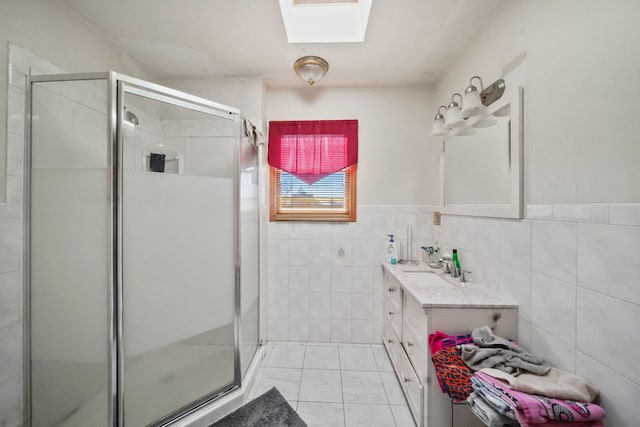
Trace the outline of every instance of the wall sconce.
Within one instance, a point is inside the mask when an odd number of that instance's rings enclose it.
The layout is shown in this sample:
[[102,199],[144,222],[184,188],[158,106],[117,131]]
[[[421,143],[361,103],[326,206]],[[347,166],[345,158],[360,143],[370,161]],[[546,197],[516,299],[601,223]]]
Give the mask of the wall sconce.
[[448,106],[445,116],[444,129],[449,130],[464,123],[464,118],[461,116],[459,104],[453,99],[458,96],[462,103],[462,96],[458,93],[454,93],[451,98],[451,101]]
[[475,115],[483,113],[486,109],[486,108],[483,104],[479,93],[477,87],[472,84],[473,79],[478,79],[480,83],[480,91],[482,92],[484,89],[482,81],[479,76],[473,76],[469,82],[469,86],[466,88],[462,103],[461,115],[465,120]]
[[294,70],[301,78],[312,86],[326,74],[329,68],[327,61],[322,58],[315,56],[305,56],[296,60],[294,64]]
[[448,134],[448,130],[444,130],[444,116],[439,112],[443,107],[446,111],[446,106],[443,105],[438,108],[438,112],[434,118],[434,121],[430,135],[431,136],[444,136]]
[[[432,129],[430,136],[445,136],[454,128],[461,125],[469,118],[482,114],[486,111],[486,107],[500,99],[505,90],[505,80],[499,79],[486,88],[483,87],[482,79],[478,76],[473,76],[469,81],[469,86],[466,88],[464,97],[458,93],[454,93],[451,97],[451,101],[446,108],[446,112],[444,116],[440,112],[444,106],[438,107],[438,112],[435,117]],[[489,116],[473,124],[473,126],[479,128],[492,126],[498,122],[493,116]],[[473,84],[474,78],[480,81],[480,92]],[[495,116],[508,115],[508,112],[503,112],[499,110],[494,113]],[[472,130],[459,133],[459,135],[472,134]],[[455,99],[456,95],[460,98],[461,108]]]

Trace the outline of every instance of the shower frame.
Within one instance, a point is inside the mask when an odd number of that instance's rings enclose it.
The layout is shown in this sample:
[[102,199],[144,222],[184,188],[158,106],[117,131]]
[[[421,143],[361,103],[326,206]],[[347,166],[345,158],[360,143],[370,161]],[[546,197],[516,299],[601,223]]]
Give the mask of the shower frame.
[[[221,397],[240,388],[242,376],[240,360],[241,307],[240,296],[240,185],[240,144],[241,132],[240,110],[163,86],[112,71],[100,72],[41,75],[27,75],[25,111],[25,135],[28,142],[25,146],[25,185],[24,210],[26,218],[30,218],[31,182],[32,98],[32,84],[37,83],[94,80],[107,80],[107,124],[109,185],[110,237],[108,313],[109,317],[107,337],[108,359],[108,427],[124,427],[124,362],[123,339],[123,309],[122,206],[120,202],[123,192],[123,151],[124,93],[130,93],[173,105],[235,121],[233,180],[234,296],[233,334],[234,338],[233,358],[234,364],[233,382],[217,389],[149,424],[154,427],[170,424],[191,414]],[[26,221],[24,236],[24,301],[23,306],[25,317],[23,332],[24,360],[24,420],[26,426],[31,426],[31,363],[30,248],[30,221]]]

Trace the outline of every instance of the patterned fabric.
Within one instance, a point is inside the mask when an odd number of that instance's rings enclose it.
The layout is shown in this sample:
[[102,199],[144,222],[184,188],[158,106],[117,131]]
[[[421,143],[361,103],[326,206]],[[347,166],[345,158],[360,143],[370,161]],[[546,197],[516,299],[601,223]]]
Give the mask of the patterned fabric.
[[557,399],[524,393],[510,388],[499,380],[492,377],[482,372],[477,372],[474,376],[488,387],[492,387],[504,396],[504,401],[511,405],[521,426],[526,427],[531,427],[544,425],[555,426],[565,423],[578,423],[585,427],[605,427],[601,420],[606,416],[604,409],[594,403],[579,402]]
[[443,349],[462,344],[466,344],[474,342],[470,334],[465,334],[450,336],[440,331],[436,331],[435,333],[429,334],[428,339],[429,347],[432,355],[435,354]]
[[447,337],[442,340],[442,344],[443,348],[447,348],[458,345],[472,343],[474,338],[469,334],[462,334],[460,335],[456,335]]
[[472,391],[471,379],[473,375],[473,371],[465,365],[461,358],[461,351],[459,347],[450,347],[441,350],[432,356],[437,379],[443,393],[445,393],[456,402],[464,402]]

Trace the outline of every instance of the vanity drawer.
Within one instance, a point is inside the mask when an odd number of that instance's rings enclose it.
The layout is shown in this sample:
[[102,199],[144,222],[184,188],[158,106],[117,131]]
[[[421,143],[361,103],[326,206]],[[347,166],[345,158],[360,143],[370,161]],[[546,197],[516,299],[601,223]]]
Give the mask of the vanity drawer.
[[421,337],[423,342],[427,344],[428,318],[425,312],[423,307],[409,295],[405,293],[404,309],[405,313],[404,315],[405,323],[411,327],[413,331],[422,331]]
[[409,407],[416,422],[417,426],[423,426],[423,415],[424,389],[414,370],[406,357],[401,357],[397,366],[397,372],[398,378],[408,403]]
[[396,369],[400,360],[404,356],[401,344],[392,327],[390,322],[387,320],[385,320],[383,330],[383,343],[387,351],[393,365]]
[[403,338],[402,340],[403,346],[421,382],[426,382],[429,363],[429,353],[428,344],[426,338],[427,331],[422,329],[422,334],[414,329],[411,324],[405,322],[403,326]]
[[384,318],[390,323],[393,330],[398,337],[402,337],[402,318],[403,320],[402,305],[397,303],[396,303],[395,299],[391,298],[387,295],[385,296],[384,311]]
[[402,301],[402,290],[401,286],[398,282],[387,270],[383,270],[383,277],[384,295],[395,301],[396,305],[401,305]]

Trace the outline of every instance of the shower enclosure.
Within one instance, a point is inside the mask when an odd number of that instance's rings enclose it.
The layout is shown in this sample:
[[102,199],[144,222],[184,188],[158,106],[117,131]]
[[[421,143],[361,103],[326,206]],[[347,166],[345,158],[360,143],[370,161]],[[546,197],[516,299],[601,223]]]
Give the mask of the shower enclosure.
[[258,178],[257,149],[245,133],[246,126],[236,109],[109,71],[104,73],[32,76],[30,87],[30,129],[26,248],[27,276],[27,426],[141,426],[166,424],[238,388],[258,345]]

